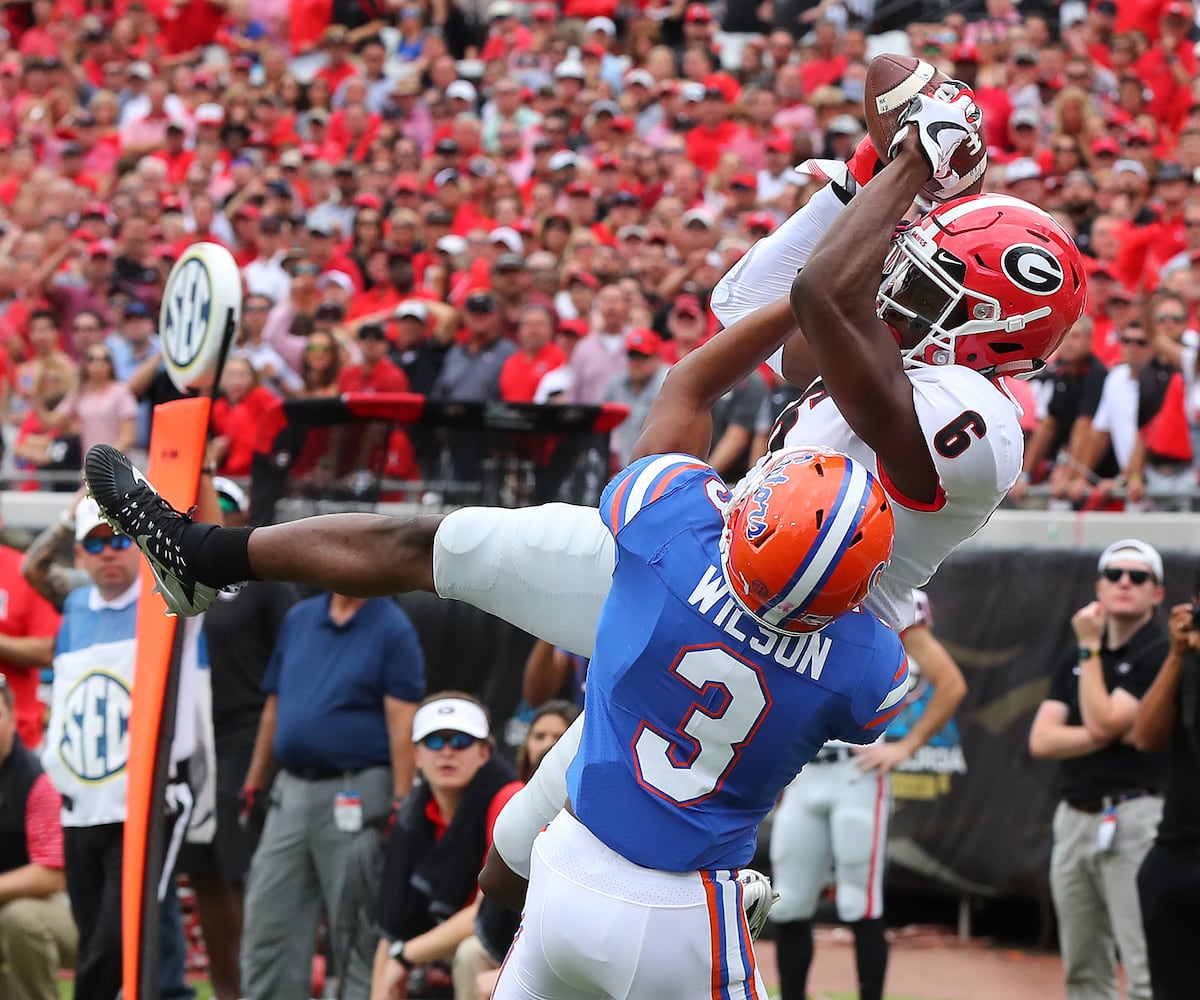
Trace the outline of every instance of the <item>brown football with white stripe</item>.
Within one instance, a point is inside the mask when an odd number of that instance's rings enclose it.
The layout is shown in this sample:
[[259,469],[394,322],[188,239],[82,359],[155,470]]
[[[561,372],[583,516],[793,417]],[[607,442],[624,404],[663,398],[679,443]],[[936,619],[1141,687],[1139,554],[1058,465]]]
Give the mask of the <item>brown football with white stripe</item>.
[[[899,124],[899,117],[910,100],[920,92],[931,96],[941,84],[950,79],[930,63],[911,56],[884,54],[876,57],[869,64],[865,80],[864,112],[868,131],[876,150],[884,161]],[[986,146],[981,140],[976,143],[963,143],[955,153],[951,165],[963,180],[954,190],[946,192],[929,189],[922,193],[936,201],[947,201],[953,198],[981,192],[987,165]]]

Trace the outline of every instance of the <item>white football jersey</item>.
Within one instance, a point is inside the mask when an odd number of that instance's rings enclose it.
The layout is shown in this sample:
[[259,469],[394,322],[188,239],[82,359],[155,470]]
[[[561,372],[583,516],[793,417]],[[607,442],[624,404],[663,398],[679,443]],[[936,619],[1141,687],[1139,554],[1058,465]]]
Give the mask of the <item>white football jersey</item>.
[[926,584],[946,556],[984,525],[1018,477],[1022,466],[1023,438],[1015,405],[1004,393],[978,372],[960,365],[909,370],[916,412],[941,482],[936,504],[921,504],[903,497],[879,466],[874,452],[852,431],[819,379],[777,417],[768,448],[816,446],[838,450],[867,465],[876,474],[892,501],[896,527],[893,556],[880,581],[864,604],[897,631],[906,628],[916,619],[912,591]]

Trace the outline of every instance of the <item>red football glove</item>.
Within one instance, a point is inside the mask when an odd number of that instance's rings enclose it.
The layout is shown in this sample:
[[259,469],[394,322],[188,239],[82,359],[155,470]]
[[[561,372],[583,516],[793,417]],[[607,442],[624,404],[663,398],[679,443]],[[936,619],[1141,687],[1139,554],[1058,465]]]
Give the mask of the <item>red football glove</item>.
[[856,190],[864,185],[882,168],[883,164],[869,136],[864,136],[848,161],[821,159],[809,159],[796,168],[798,172],[811,176],[820,181],[830,181],[844,202],[848,203]]
[[851,175],[860,187],[865,185],[884,165],[869,135],[862,139],[847,162],[847,167]]

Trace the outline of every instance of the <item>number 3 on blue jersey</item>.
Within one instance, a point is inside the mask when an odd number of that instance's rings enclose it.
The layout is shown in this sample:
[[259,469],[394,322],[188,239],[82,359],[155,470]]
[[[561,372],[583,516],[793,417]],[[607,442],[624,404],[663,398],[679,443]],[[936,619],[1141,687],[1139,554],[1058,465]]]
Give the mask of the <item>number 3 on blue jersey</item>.
[[[772,703],[759,669],[719,646],[683,650],[669,672],[695,692],[695,699],[672,734],[667,735],[648,721],[643,723],[632,743],[639,782],[659,796],[680,805],[691,805],[713,795],[736,762],[742,745],[750,739]],[[711,712],[701,703],[715,687],[724,694],[717,711]],[[679,744],[693,747],[686,759],[680,759]]]

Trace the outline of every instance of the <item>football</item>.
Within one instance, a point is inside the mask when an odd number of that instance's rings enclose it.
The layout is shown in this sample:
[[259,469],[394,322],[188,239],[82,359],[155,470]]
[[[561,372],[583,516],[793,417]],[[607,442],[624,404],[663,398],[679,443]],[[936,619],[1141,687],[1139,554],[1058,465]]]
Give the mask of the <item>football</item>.
[[[911,56],[884,54],[873,58],[868,67],[865,82],[864,112],[869,135],[878,154],[886,162],[889,147],[898,127],[899,117],[910,100],[919,93],[930,95],[949,78],[930,63]],[[986,146],[981,142],[963,143],[952,158],[952,168],[964,179],[954,190],[946,192],[930,189],[922,193],[936,202],[981,192],[987,165]]]

